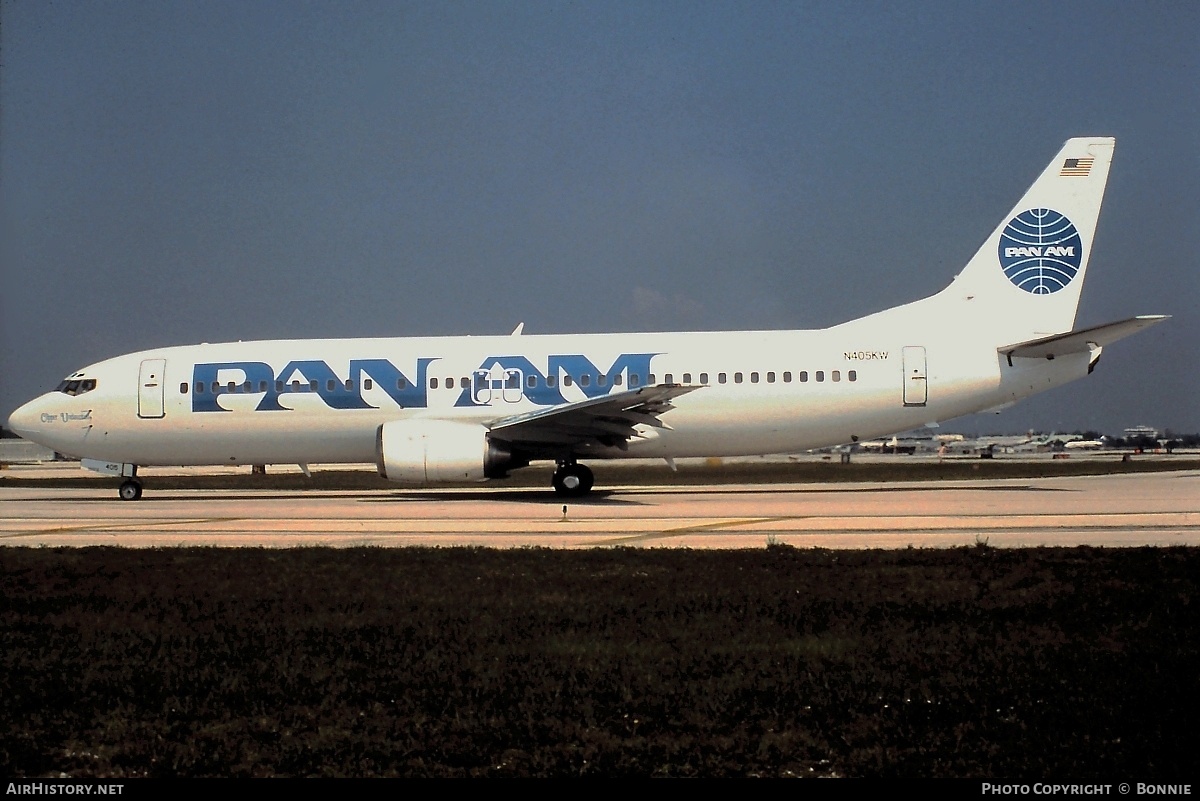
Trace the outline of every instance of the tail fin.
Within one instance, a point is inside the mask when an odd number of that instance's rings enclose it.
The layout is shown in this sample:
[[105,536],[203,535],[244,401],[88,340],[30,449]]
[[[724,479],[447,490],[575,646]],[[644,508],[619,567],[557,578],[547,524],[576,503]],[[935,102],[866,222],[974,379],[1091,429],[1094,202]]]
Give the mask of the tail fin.
[[1063,148],[947,289],[937,295],[939,303],[965,304],[959,309],[1002,330],[996,332],[1002,341],[1014,342],[1071,331],[1076,314],[1116,140],[1107,136],[1068,139]]

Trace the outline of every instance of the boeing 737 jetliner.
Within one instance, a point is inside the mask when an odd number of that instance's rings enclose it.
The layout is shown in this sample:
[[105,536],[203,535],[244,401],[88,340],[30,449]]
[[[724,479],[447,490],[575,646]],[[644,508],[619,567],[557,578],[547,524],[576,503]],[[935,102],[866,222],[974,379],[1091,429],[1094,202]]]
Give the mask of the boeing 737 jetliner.
[[582,460],[633,457],[675,458],[786,453],[868,439],[1012,403],[1091,373],[1105,346],[1166,318],[1145,316],[1072,332],[1115,143],[1111,137],[1071,138],[947,288],[930,297],[821,330],[560,335],[476,337],[263,341],[157,348],[87,366],[12,414],[8,425],[21,436],[83,460],[84,467],[124,478],[119,496],[132,501],[143,494],[136,469],[149,465],[240,465],[374,462],[388,480],[416,484],[492,479],[541,459],[557,463],[552,486],[564,496],[589,492],[594,478]]

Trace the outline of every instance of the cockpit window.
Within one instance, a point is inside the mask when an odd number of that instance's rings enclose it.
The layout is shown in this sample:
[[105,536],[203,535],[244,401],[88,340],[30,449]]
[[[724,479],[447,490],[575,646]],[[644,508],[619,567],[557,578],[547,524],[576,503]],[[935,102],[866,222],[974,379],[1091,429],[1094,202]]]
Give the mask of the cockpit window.
[[66,379],[59,384],[55,390],[71,396],[81,395],[95,389],[97,385],[96,379]]

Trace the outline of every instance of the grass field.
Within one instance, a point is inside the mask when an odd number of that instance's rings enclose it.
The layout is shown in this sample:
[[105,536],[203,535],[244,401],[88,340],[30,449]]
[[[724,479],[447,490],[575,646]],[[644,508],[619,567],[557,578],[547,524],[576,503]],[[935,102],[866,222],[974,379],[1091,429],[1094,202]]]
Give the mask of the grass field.
[[837,552],[774,547],[747,551],[610,550],[584,551],[448,549],[242,550],[0,549],[0,775],[19,776],[998,776],[1035,779],[1191,778],[1196,766],[1194,725],[1200,711],[1200,552],[1193,549],[970,549]]

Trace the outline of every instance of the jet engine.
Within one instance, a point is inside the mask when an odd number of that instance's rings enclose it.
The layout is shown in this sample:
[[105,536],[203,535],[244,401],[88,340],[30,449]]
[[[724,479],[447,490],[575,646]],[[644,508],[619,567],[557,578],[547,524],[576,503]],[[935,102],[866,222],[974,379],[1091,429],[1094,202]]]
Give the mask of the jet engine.
[[455,481],[478,481],[506,476],[508,468],[523,466],[515,463],[510,449],[506,444],[492,440],[487,429],[480,424],[443,420],[418,419],[389,421],[378,428],[376,442],[376,462],[380,476],[392,481],[416,483],[433,483]]

